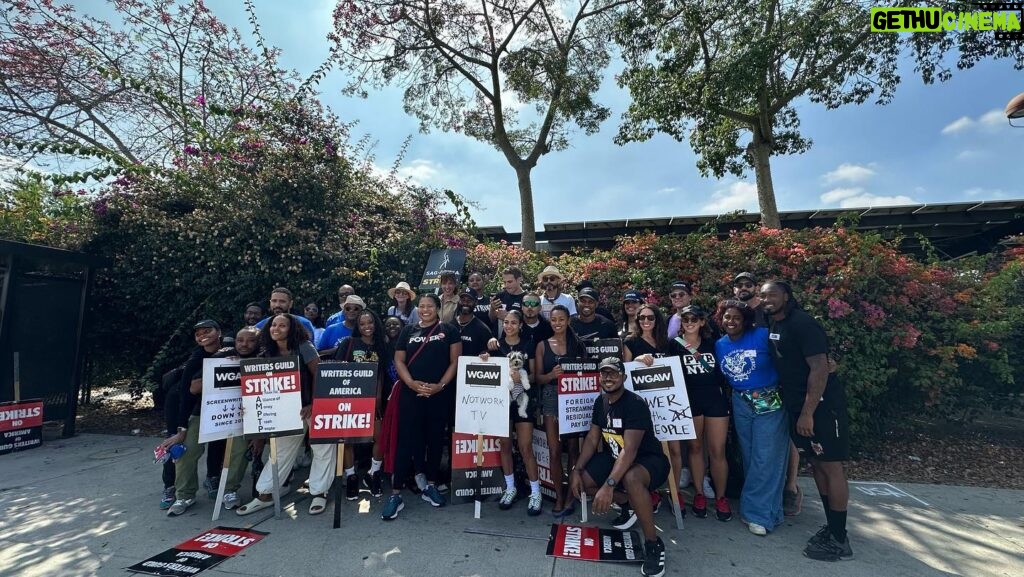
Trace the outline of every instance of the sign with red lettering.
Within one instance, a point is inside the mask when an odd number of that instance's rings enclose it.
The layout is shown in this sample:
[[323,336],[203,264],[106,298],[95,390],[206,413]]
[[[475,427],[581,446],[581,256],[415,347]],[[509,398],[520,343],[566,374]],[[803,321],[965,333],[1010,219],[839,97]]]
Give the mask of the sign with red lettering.
[[125,568],[128,571],[167,577],[188,577],[215,566],[263,539],[269,533],[237,528],[217,527],[135,565]]
[[43,401],[38,399],[15,402],[8,402],[0,403],[0,455],[39,447],[42,443],[43,408]]
[[300,414],[302,407],[300,360],[298,356],[292,357],[245,359],[240,362],[242,405],[244,410],[243,421],[244,435],[283,436],[303,434],[304,426]]
[[378,363],[331,363],[318,364],[318,378],[315,386],[309,440],[311,444],[346,443],[372,443],[378,390]]
[[[476,464],[478,436],[454,432],[452,442],[452,493],[459,502],[483,501],[492,496],[499,496],[505,488],[500,459],[500,447],[501,437],[483,436],[483,464]],[[506,437],[503,442],[509,442]]]
[[558,407],[559,429],[560,435],[585,433],[590,430],[593,406],[595,399],[600,395],[599,374],[597,367],[598,361],[585,359],[563,359],[559,363],[563,371],[562,375],[558,378]]
[[552,524],[549,536],[547,555],[560,558],[590,561],[607,562],[643,562],[642,542],[637,532],[566,524]]

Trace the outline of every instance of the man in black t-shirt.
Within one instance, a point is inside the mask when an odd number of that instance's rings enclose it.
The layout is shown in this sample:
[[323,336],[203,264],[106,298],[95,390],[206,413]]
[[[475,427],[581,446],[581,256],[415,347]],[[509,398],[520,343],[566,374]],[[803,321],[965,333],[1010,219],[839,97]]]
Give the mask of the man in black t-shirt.
[[612,321],[596,313],[599,294],[594,288],[583,288],[578,295],[578,314],[572,317],[570,324],[580,340],[587,341],[595,339],[614,338],[618,337],[615,325]]
[[554,334],[549,321],[540,316],[541,307],[541,303],[539,294],[535,292],[528,292],[524,294],[522,303],[523,325],[521,328],[521,336],[525,339],[529,340],[536,344],[548,339]]
[[478,293],[470,286],[462,290],[459,296],[459,306],[457,310],[456,323],[459,329],[462,343],[462,356],[476,356],[487,350],[487,343],[492,337],[492,333],[488,326],[476,317],[475,310]]
[[484,293],[484,288],[485,284],[482,274],[478,272],[472,272],[467,279],[467,285],[476,291],[477,295],[477,301],[475,309],[475,315],[490,328],[491,322],[489,314],[490,308],[489,300]]
[[847,408],[844,390],[837,377],[830,372],[828,356],[829,348],[827,336],[821,324],[800,308],[789,285],[782,281],[771,281],[762,285],[760,293],[764,308],[770,319],[769,336],[785,408],[789,413],[791,439],[799,451],[808,457],[813,467],[814,478],[826,513],[827,524],[808,543],[803,555],[813,559],[833,561],[852,558],[852,551],[847,534],[846,525],[849,490],[843,463],[849,456],[849,437]]
[[768,322],[766,312],[761,305],[761,299],[759,298],[757,281],[753,274],[749,272],[741,272],[734,277],[732,285],[733,293],[734,298],[746,303],[755,314],[754,327],[767,327]]
[[490,302],[489,318],[495,324],[492,328],[495,334],[500,336],[503,332],[501,323],[510,309],[522,310],[522,303],[524,292],[521,284],[522,280],[522,273],[520,269],[513,267],[508,267],[502,273],[502,279],[504,290],[496,295]]
[[[621,513],[612,523],[617,529],[626,530],[639,520],[645,539],[645,557],[641,571],[646,577],[659,577],[665,573],[665,549],[654,525],[650,492],[658,489],[666,480],[669,468],[668,460],[654,434],[652,420],[647,403],[636,394],[624,388],[625,371],[621,359],[610,357],[599,363],[601,394],[594,402],[591,428],[584,440],[582,451],[570,476],[570,488],[578,499],[583,491],[594,497],[593,509],[596,514],[605,514],[613,501],[621,506]],[[599,446],[603,443],[605,450],[598,452]]]

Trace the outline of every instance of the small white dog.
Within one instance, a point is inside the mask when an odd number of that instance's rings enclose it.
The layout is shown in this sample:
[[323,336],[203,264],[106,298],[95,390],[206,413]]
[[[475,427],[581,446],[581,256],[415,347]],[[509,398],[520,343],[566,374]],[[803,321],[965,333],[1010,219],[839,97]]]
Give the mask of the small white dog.
[[518,385],[510,378],[508,385],[510,392],[511,399],[517,404],[520,417],[524,419],[528,417],[527,413],[528,397],[526,393],[530,388],[529,376],[526,367],[527,355],[522,352],[512,351],[508,355],[510,371],[518,371],[520,376],[520,382]]

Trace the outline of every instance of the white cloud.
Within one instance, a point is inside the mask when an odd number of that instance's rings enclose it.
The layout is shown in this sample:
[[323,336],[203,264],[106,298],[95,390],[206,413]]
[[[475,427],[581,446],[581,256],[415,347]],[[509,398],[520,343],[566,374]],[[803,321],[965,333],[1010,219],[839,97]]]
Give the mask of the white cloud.
[[398,168],[397,173],[400,178],[407,179],[418,185],[426,185],[432,182],[441,172],[442,165],[433,161],[425,159],[415,159],[408,163]]
[[941,134],[955,134],[966,130],[974,125],[974,121],[967,116],[963,116],[947,125],[941,130]]
[[978,119],[979,124],[991,127],[1000,127],[1008,125],[1004,110],[994,109],[987,112]]
[[674,193],[680,190],[676,187],[667,187],[656,190],[656,194],[662,195],[666,195]]
[[1001,189],[974,187],[964,191],[964,194],[969,197],[991,200],[1004,199],[1009,198],[1014,195]]
[[915,200],[909,196],[899,195],[889,196],[872,194],[859,187],[850,188],[836,188],[821,195],[820,200],[825,204],[838,204],[840,208],[853,208],[917,204]]
[[875,175],[875,171],[867,166],[844,163],[835,169],[823,175],[822,179],[826,184],[830,184],[838,182],[860,182],[869,179]]
[[981,151],[967,149],[962,151],[957,155],[956,159],[960,161],[964,161],[978,159],[981,155]]
[[758,204],[757,189],[756,185],[748,182],[738,181],[730,184],[727,188],[718,190],[712,194],[711,201],[702,207],[703,211],[711,213],[725,213],[743,209],[751,209],[756,210]]

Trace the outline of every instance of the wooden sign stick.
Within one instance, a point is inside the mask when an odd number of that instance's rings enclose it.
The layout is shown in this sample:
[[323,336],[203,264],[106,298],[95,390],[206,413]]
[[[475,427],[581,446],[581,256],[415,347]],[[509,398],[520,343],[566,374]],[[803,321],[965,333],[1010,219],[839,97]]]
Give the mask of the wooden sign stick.
[[476,456],[475,460],[477,467],[476,484],[477,488],[476,495],[474,519],[481,519],[482,479],[482,467],[484,462],[483,447],[483,435],[478,433],[476,443]]
[[[670,465],[669,470],[668,477],[672,510],[676,519],[677,529],[683,530],[683,519],[678,497],[678,490],[677,481]],[[665,455],[671,464],[671,459],[667,441],[662,441],[662,447]]]
[[344,470],[344,461],[345,443],[343,442],[336,445],[335,489],[335,494],[333,516],[333,528],[338,529],[341,525],[341,516],[342,486],[345,485],[343,476]]
[[270,465],[272,469],[273,488],[272,493],[275,509],[275,519],[282,519],[280,477],[280,473],[278,469],[278,465],[277,442],[276,437],[270,437]]
[[231,456],[233,441],[234,437],[228,437],[226,442],[225,451],[221,474],[219,480],[217,496],[214,505],[214,510],[212,520],[217,521],[220,515],[228,476],[231,462]]

